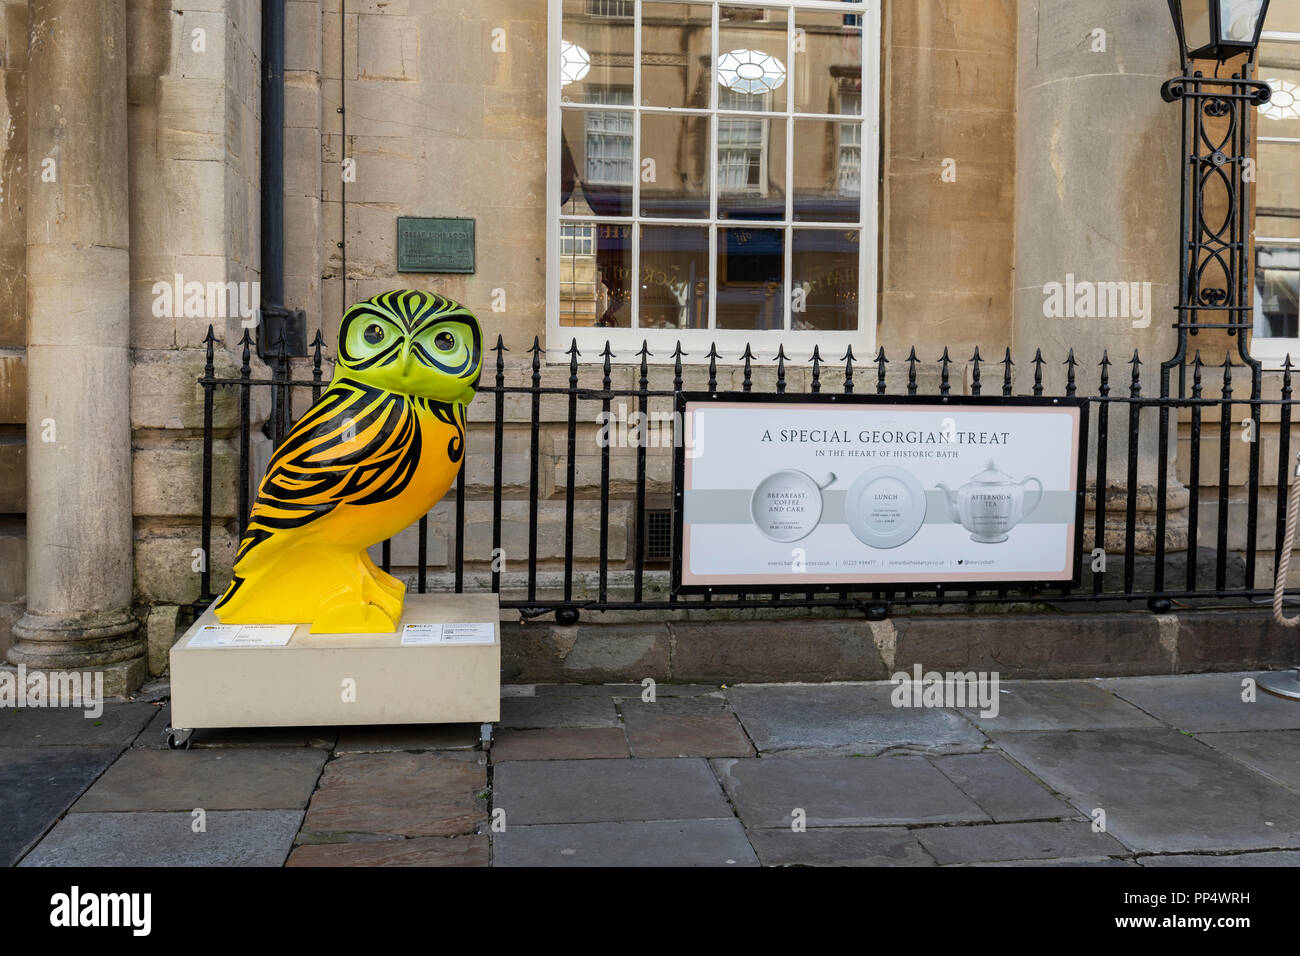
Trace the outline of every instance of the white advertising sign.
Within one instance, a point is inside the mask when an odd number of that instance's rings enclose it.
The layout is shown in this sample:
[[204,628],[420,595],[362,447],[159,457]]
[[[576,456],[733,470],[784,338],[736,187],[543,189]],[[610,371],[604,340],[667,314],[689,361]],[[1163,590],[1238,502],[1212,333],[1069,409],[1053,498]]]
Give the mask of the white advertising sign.
[[720,401],[701,394],[682,398],[684,440],[678,450],[680,548],[675,583],[682,591],[776,586],[828,590],[848,585],[891,585],[1067,583],[1077,580],[1080,539],[1081,436],[1086,428],[1086,401],[1062,399],[960,399],[889,402],[858,396],[766,396],[744,401]]

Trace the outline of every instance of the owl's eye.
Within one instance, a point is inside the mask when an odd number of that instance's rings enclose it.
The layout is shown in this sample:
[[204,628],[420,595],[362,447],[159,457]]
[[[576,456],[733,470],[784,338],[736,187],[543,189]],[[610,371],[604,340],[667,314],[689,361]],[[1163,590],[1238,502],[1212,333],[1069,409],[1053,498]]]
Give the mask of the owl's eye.
[[434,345],[438,350],[445,352],[451,351],[455,346],[456,342],[454,337],[450,332],[444,331],[435,336]]
[[383,340],[385,336],[383,328],[376,324],[372,324],[364,330],[364,338],[367,343],[373,345],[379,344]]

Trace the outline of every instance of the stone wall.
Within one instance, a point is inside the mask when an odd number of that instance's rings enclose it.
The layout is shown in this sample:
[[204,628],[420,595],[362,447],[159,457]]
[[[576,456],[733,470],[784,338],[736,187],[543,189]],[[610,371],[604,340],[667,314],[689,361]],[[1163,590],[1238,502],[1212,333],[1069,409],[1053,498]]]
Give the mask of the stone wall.
[[25,594],[25,513],[26,467],[25,449],[26,393],[25,334],[26,307],[25,260],[26,131],[25,76],[27,45],[27,0],[0,0],[0,85],[4,86],[0,103],[0,660],[11,642],[10,626],[22,613]]

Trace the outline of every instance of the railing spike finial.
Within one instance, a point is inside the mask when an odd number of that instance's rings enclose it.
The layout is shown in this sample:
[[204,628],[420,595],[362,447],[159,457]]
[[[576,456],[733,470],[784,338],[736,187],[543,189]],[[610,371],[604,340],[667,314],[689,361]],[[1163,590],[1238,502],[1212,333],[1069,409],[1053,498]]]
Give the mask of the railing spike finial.
[[688,354],[683,352],[680,339],[678,339],[672,356],[674,361],[674,391],[681,392],[683,380],[682,369],[682,357]]
[[950,360],[948,348],[945,345],[940,361],[941,367],[940,394],[945,396],[949,395],[950,391],[949,372]]
[[749,344],[747,341],[742,357],[744,362],[742,388],[744,392],[750,392],[752,389],[752,371],[751,364],[754,357]]
[[819,350],[819,346],[815,345],[811,358],[812,370],[810,389],[812,393],[820,393],[820,366],[822,361]]
[[1006,347],[1002,362],[1004,369],[1002,389],[1002,393],[1005,398],[1012,394],[1012,368],[1015,364],[1012,359],[1009,347]]
[[612,350],[610,341],[607,339],[604,349],[601,354],[607,361],[615,356]]
[[972,357],[972,394],[978,397],[981,393],[981,364],[982,358],[977,344]]
[[777,380],[776,384],[778,394],[785,392],[786,387],[785,364],[786,358],[784,354],[783,344],[779,344],[777,358]]
[[721,356],[717,351],[715,342],[711,342],[708,354],[709,364],[708,391],[712,392],[716,391],[717,385],[717,361]]
[[909,395],[915,395],[917,391],[916,370],[916,366],[919,361],[916,355],[914,346],[910,348],[908,357],[904,360],[908,363],[908,370],[907,391]]
[[493,348],[493,350],[499,353],[510,350],[504,345],[503,337],[499,332],[496,344]]
[[1203,388],[1202,377],[1203,362],[1198,348],[1195,354],[1193,362],[1193,390],[1192,395],[1193,399],[1198,399],[1201,397]]
[[571,358],[571,363],[576,363],[577,358],[581,355],[577,343],[575,336],[571,341],[570,349],[566,352]]
[[1135,349],[1132,358],[1128,361],[1132,368],[1130,387],[1130,397],[1138,397],[1141,393],[1141,387],[1140,368],[1143,364],[1140,359],[1139,354],[1137,349]]
[[1067,366],[1067,376],[1066,393],[1067,397],[1074,397],[1076,394],[1076,369],[1077,363],[1072,346],[1068,352],[1067,358],[1064,364]]
[[877,394],[884,394],[886,390],[886,366],[888,362],[883,346],[878,348],[878,353],[874,360],[877,367],[877,379],[876,390]]
[[215,337],[214,326],[210,323],[208,327],[207,333],[204,339],[204,342],[210,344],[215,342]]
[[846,347],[846,353],[841,359],[845,364],[845,374],[843,392],[850,395],[853,391],[853,363],[855,359],[851,343]]
[[1036,396],[1041,396],[1043,391],[1042,378],[1042,370],[1044,363],[1041,353],[1041,348],[1036,348],[1035,355],[1032,361],[1034,365],[1034,377],[1033,394]]

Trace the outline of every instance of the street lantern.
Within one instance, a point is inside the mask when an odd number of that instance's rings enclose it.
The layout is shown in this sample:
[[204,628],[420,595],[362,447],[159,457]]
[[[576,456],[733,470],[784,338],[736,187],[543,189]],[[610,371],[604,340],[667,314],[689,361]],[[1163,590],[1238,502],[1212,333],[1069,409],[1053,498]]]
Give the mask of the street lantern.
[[1215,59],[1221,61],[1244,52],[1253,52],[1258,45],[1270,0],[1168,0],[1180,45],[1180,55],[1184,64],[1190,59]]

